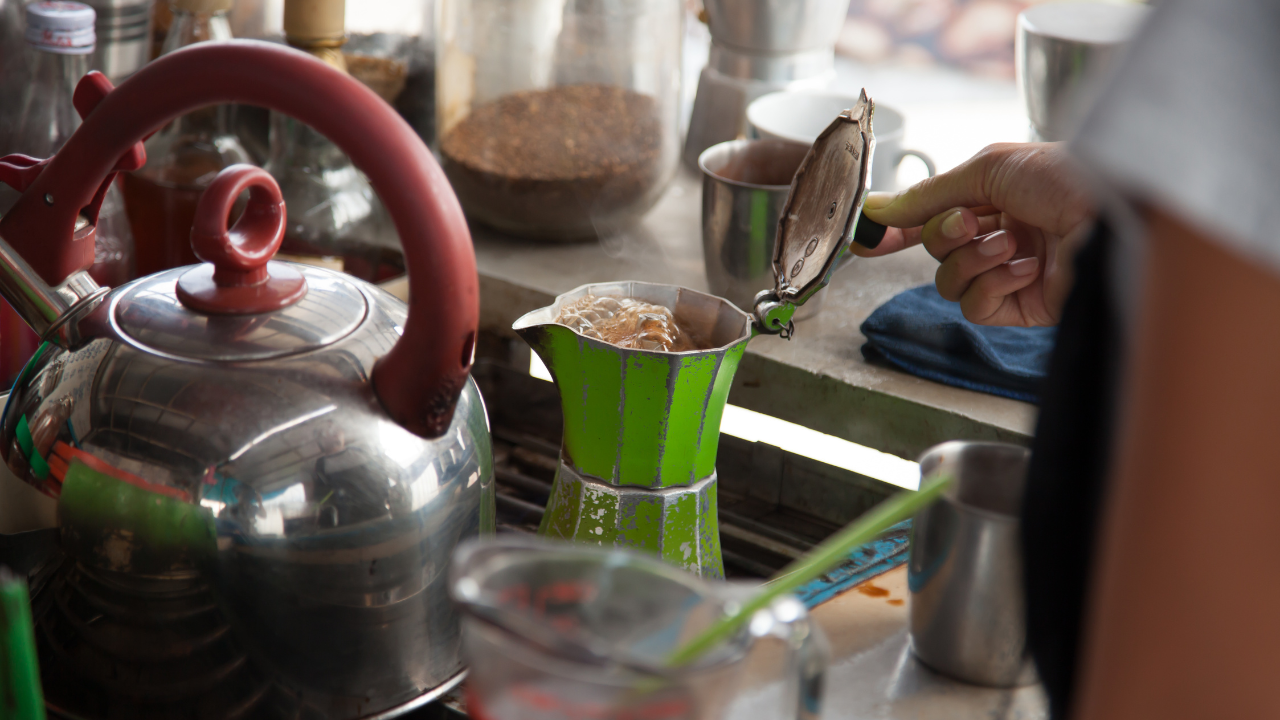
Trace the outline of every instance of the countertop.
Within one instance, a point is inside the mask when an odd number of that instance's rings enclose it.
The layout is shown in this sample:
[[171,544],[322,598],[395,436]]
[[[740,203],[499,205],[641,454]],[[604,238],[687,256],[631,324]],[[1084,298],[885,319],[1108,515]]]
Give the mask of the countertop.
[[911,655],[906,630],[908,613],[906,569],[905,565],[861,584],[812,611],[832,645],[832,661],[829,667],[823,718],[846,720],[1040,720],[1047,717],[1047,699],[1040,684],[1005,690],[976,686],[949,679],[925,667]]
[[[762,336],[753,340],[735,378],[729,402],[911,460],[935,443],[953,439],[984,439],[1027,443],[1034,425],[1035,409],[1029,404],[938,384],[885,366],[869,364],[862,358],[860,324],[877,307],[901,290],[932,281],[937,264],[921,247],[881,259],[855,259],[832,280],[818,316],[798,323],[793,340]],[[682,167],[659,202],[637,226],[591,243],[545,244],[510,238],[482,226],[472,226],[481,283],[481,329],[513,338],[511,323],[523,314],[551,303],[555,296],[587,283],[617,280],[639,280],[676,284],[707,291],[700,236],[701,178]]]
[[[1047,699],[1039,683],[1012,689],[987,688],[953,680],[926,667],[912,656],[907,633],[909,607],[906,566],[901,566],[861,584],[810,611],[824,633],[831,649],[821,716],[824,720],[1047,720]],[[739,720],[764,720],[787,716],[787,702],[782,695],[784,670],[776,660],[776,652],[760,648],[741,686],[743,690],[722,716]]]

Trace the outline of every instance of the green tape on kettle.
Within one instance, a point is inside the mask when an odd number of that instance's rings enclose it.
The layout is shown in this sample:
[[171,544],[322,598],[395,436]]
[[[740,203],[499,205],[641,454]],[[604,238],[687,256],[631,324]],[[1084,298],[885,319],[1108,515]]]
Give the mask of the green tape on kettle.
[[78,460],[73,460],[68,467],[59,501],[59,515],[65,548],[79,560],[107,570],[148,573],[195,569],[201,561],[212,556],[216,549],[212,514],[198,505],[150,491],[89,467]]

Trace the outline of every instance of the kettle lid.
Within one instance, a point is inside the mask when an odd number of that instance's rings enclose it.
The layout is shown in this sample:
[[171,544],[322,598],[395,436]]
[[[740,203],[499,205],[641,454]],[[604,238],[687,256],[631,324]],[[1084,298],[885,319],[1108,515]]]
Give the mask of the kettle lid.
[[874,142],[872,127],[874,104],[863,89],[856,104],[842,113],[819,135],[794,176],[789,194],[780,217],[773,261],[775,280],[774,294],[777,299],[799,305],[828,283],[839,261],[847,250],[868,189]]
[[317,268],[289,265],[304,275],[309,291],[301,300],[282,309],[254,314],[213,314],[192,310],[179,300],[175,288],[180,276],[191,268],[179,268],[148,277],[126,288],[112,304],[111,321],[125,338],[143,350],[172,357],[212,361],[245,361],[262,360],[315,350],[337,342],[357,329],[368,315],[368,299],[355,284],[339,273]]
[[[150,276],[127,287],[111,304],[111,318],[121,334],[145,350],[180,358],[226,361],[260,360],[314,350],[333,343],[360,327],[368,311],[368,299],[356,285],[339,273],[271,261],[283,238],[286,210],[277,184],[267,171],[249,165],[234,165],[223,170],[201,196],[194,219],[191,241],[197,256],[208,262],[193,268],[181,268]],[[227,219],[238,196],[248,189],[249,201],[233,227],[227,229]]]

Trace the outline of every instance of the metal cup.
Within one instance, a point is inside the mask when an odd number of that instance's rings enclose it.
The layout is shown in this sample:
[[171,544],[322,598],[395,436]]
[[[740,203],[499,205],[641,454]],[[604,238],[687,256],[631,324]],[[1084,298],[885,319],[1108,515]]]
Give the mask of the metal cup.
[[1136,32],[1151,10],[1145,5],[1090,2],[1050,3],[1029,8],[1019,14],[1015,42],[1015,69],[1019,88],[1030,120],[1033,141],[1052,141],[1066,139],[1080,117],[1093,103],[1100,88],[1100,80],[1115,63],[1123,46]]
[[830,51],[835,45],[848,10],[849,0],[792,0],[782,3],[771,0],[705,0],[703,5],[706,10],[710,33],[717,43],[733,48],[741,53],[765,56],[815,50]]
[[[758,291],[774,288],[772,263],[779,217],[788,195],[792,179],[810,146],[782,140],[734,140],[712,146],[699,155],[698,164],[703,174],[702,233],[706,273],[711,293],[729,300],[750,313]],[[798,308],[795,318],[801,320],[816,315],[824,295],[820,293]]]
[[919,460],[922,477],[943,471],[956,479],[943,496],[915,517],[908,567],[908,580],[911,599],[909,626],[912,649],[919,660],[936,671],[966,682],[995,687],[1011,687],[1033,683],[1037,677],[1026,647],[1025,612],[1019,532],[1019,515],[1030,452],[1025,448],[1004,443],[953,441],[933,447]]

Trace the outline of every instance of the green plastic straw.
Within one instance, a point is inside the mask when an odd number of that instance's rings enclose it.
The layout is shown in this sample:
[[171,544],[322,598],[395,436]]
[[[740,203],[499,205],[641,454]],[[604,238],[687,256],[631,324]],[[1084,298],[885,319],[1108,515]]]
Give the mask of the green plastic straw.
[[786,567],[767,583],[761,591],[740,605],[737,611],[724,616],[669,656],[666,663],[670,668],[688,664],[731,636],[759,610],[768,606],[780,597],[817,578],[840,564],[854,548],[872,540],[892,526],[909,518],[936,499],[952,481],[952,475],[936,474],[924,481],[919,490],[900,492],[881,503]]
[[7,720],[45,720],[46,716],[36,660],[34,634],[26,582],[10,574],[6,568],[0,568],[0,718]]

